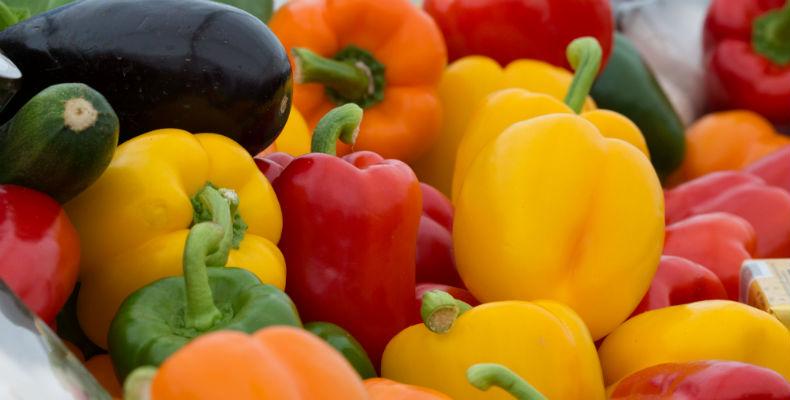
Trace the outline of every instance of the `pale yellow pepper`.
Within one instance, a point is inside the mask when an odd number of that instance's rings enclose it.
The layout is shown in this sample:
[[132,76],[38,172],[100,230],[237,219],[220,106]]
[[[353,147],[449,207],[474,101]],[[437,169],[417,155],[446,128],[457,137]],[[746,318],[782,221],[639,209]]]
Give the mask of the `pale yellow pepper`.
[[285,261],[276,244],[279,240],[282,227],[282,217],[278,201],[271,186],[244,148],[225,136],[213,134],[192,134],[178,129],[163,129],[141,135],[119,146],[109,167],[92,186],[64,206],[80,235],[81,247],[81,287],[78,299],[77,312],[81,327],[92,341],[103,348],[107,347],[107,331],[116,311],[127,296],[136,290],[158,279],[181,274],[184,244],[195,213],[191,199],[208,183],[235,191],[239,198],[238,213],[248,226],[237,248],[231,249],[227,264],[248,269],[264,282],[283,288],[285,284]]
[[790,331],[774,317],[763,311],[744,304],[726,300],[710,300],[654,310],[641,314],[625,322],[608,336],[598,350],[606,382],[609,386],[624,377],[650,366],[664,363],[703,360],[718,360],[739,361],[772,369],[790,380]]

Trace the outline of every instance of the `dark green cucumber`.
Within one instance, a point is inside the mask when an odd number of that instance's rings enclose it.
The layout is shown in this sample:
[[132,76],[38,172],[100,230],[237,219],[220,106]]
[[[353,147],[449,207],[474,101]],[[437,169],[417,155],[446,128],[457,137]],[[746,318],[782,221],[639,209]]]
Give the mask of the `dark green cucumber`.
[[112,107],[102,95],[88,86],[80,83],[67,83],[50,86],[33,97],[6,123],[0,127],[0,184],[15,184],[44,192],[63,204],[77,195],[93,183],[104,171],[110,163],[118,143],[119,120]]

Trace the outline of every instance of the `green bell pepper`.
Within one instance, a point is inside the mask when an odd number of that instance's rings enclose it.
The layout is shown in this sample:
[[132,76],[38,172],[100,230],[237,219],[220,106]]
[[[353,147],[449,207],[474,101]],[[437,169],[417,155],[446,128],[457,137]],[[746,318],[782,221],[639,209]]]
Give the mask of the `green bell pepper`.
[[314,334],[321,338],[345,357],[363,379],[378,377],[376,371],[366,352],[358,341],[349,333],[339,326],[328,322],[313,322],[305,325],[304,328]]
[[121,381],[136,368],[142,366],[159,366],[166,358],[196,337],[207,332],[226,329],[252,333],[266,326],[279,325],[302,326],[296,307],[289,297],[276,287],[262,283],[255,275],[243,269],[219,266],[226,262],[232,236],[224,233],[233,228],[231,210],[235,210],[233,202],[237,197],[230,191],[221,192],[208,185],[198,197],[204,206],[213,210],[214,221],[199,222],[190,229],[184,250],[183,277],[170,277],[153,282],[130,295],[123,303],[112,322],[108,336],[109,351],[116,371]]
[[671,174],[682,163],[685,153],[684,125],[651,71],[633,44],[623,35],[616,33],[613,50],[606,67],[597,79],[591,90],[591,95],[600,108],[618,112],[632,120],[641,130],[645,138],[654,167],[662,180]]

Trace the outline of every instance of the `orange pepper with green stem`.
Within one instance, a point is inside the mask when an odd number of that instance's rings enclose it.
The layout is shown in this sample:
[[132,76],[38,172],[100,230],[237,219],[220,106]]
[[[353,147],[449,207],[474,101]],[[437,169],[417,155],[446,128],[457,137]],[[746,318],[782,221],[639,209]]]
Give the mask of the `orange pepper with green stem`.
[[[311,127],[315,127],[321,117],[334,107],[351,102],[365,108],[365,115],[354,150],[371,150],[383,156],[408,161],[417,157],[431,145],[439,133],[441,121],[441,105],[438,98],[437,87],[446,63],[446,50],[441,33],[433,20],[424,12],[407,0],[372,1],[368,0],[294,0],[287,3],[275,13],[269,25],[289,52],[295,73],[294,102]],[[339,154],[349,153],[349,146],[338,142]]]

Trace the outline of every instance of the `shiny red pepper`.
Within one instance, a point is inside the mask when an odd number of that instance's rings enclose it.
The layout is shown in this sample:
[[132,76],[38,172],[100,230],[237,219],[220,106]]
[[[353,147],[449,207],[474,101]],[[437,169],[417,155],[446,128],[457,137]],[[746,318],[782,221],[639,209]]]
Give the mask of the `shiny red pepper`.
[[706,360],[683,363],[669,363],[656,365],[637,372],[621,380],[610,388],[610,399],[663,399],[690,400],[705,399],[728,400],[766,399],[785,400],[790,399],[790,384],[778,373],[770,369],[740,362]]
[[775,258],[790,257],[790,193],[780,188],[768,185],[761,178],[745,172],[735,171],[723,171],[709,174],[685,183],[665,192],[666,222],[670,224],[694,215],[715,212],[725,212],[740,216],[751,224],[757,235],[757,247],[755,256],[761,258]]
[[597,39],[603,50],[601,72],[606,64],[611,50],[613,37],[613,14],[609,0],[560,0],[544,1],[522,0],[426,0],[423,7],[436,21],[444,35],[450,61],[469,55],[483,55],[492,58],[504,66],[517,59],[531,59],[540,60],[572,70],[567,60],[566,49],[570,42],[580,37],[591,36]]
[[56,315],[65,303],[75,286],[79,270],[79,261],[80,251],[78,234],[62,208],[54,199],[37,191],[13,185],[0,185],[0,276],[22,301],[45,322],[52,325]]
[[[681,257],[663,255],[650,287],[640,303],[632,314],[632,317],[647,311],[676,305],[692,303],[697,301],[719,299],[727,299],[727,293],[720,279],[710,270],[697,263]],[[687,237],[686,239],[693,242],[694,237]]]
[[790,145],[785,147],[768,155],[748,166],[745,170],[752,174],[761,177],[767,183],[774,186],[781,187],[790,193]]
[[704,29],[704,45],[705,61],[708,71],[706,75],[709,98],[717,109],[748,109],[761,114],[776,123],[790,123],[790,38],[790,4],[783,0],[714,0],[711,4],[706,17]]
[[440,283],[458,287],[465,287],[455,266],[452,244],[453,207],[449,199],[436,189],[425,183],[420,183],[423,211],[420,223],[418,236],[416,262],[416,282]]
[[347,104],[328,113],[318,125],[313,136],[313,152],[295,159],[284,169],[273,185],[282,209],[283,229],[279,246],[285,258],[288,271],[286,291],[296,304],[302,318],[306,321],[326,321],[339,325],[351,333],[364,347],[374,365],[378,365],[385,346],[393,336],[412,323],[415,291],[415,264],[417,235],[422,209],[419,183],[413,171],[403,161],[387,160],[372,152],[359,151],[340,158],[333,156],[338,135],[346,143],[353,142],[354,131],[362,117],[362,110],[354,104]]
[[666,227],[665,243],[663,254],[676,256],[685,258],[701,265],[714,273],[723,285],[730,299],[738,301],[739,296],[739,289],[740,269],[744,260],[752,258],[755,250],[756,235],[751,225],[745,220],[732,214],[722,213],[710,213],[691,217]]

